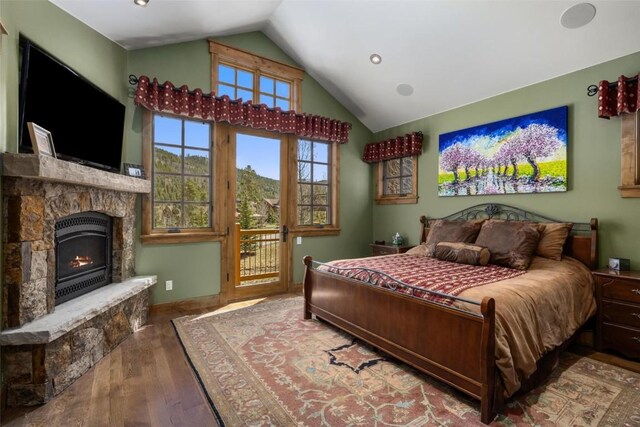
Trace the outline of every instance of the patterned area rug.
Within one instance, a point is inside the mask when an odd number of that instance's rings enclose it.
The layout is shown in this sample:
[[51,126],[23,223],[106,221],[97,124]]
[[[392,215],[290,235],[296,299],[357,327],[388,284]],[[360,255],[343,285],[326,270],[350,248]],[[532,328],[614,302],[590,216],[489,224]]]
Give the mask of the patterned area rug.
[[[461,426],[481,425],[478,402],[400,363],[391,361],[350,336],[321,322],[302,320],[302,297],[290,297],[261,303],[233,311],[184,317],[173,321],[186,352],[220,422],[226,426]],[[640,375],[587,358],[565,353],[560,365],[543,385],[524,395],[508,400],[505,409],[492,425],[507,426],[640,426]]]

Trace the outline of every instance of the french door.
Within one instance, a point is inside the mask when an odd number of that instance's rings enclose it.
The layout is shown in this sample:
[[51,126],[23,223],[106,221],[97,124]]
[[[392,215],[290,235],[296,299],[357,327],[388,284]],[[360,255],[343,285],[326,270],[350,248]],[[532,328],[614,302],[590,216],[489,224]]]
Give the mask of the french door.
[[226,257],[223,255],[223,278],[226,282],[223,286],[227,301],[240,300],[283,292],[287,290],[290,275],[287,212],[287,163],[288,135],[247,128],[238,128],[227,126],[227,165],[227,235],[223,247]]

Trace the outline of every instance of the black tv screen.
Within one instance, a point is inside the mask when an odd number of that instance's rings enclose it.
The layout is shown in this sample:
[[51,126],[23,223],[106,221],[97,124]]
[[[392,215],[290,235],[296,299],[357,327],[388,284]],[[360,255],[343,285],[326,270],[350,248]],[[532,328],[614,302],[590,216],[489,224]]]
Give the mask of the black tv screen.
[[33,152],[27,122],[33,122],[51,133],[57,157],[116,172],[120,171],[125,113],[125,106],[117,100],[88,81],[73,70],[25,38],[21,38],[22,57],[20,97],[20,138],[19,151],[25,153]]

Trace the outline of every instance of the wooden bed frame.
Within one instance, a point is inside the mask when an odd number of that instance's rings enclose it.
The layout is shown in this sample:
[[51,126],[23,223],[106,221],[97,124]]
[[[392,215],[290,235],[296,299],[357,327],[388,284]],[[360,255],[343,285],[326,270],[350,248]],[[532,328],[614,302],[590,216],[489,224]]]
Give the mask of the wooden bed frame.
[[[314,268],[311,256],[305,256],[304,293],[304,319],[310,319],[313,313],[318,317],[421,371],[450,385],[481,402],[481,422],[489,424],[503,407],[503,386],[495,366],[495,302],[493,298],[485,297],[479,304],[481,314],[476,314],[397,292],[367,283]],[[591,269],[597,268],[597,219],[591,219],[590,223],[575,223],[565,245],[563,253],[577,259]],[[541,222],[562,222],[506,205],[496,204],[480,204],[443,218],[450,220],[466,220],[487,218]],[[420,219],[422,225],[421,242],[426,241],[429,221],[423,215]]]

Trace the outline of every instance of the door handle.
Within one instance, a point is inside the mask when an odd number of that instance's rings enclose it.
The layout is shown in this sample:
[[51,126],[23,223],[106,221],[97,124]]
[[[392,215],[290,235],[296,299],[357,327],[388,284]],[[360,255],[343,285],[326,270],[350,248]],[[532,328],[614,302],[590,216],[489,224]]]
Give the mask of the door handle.
[[282,242],[287,242],[287,236],[289,232],[288,229],[287,225],[283,225],[282,228]]

